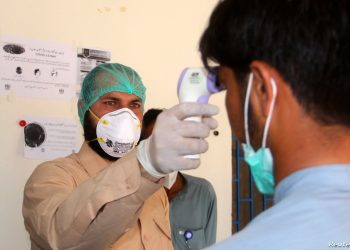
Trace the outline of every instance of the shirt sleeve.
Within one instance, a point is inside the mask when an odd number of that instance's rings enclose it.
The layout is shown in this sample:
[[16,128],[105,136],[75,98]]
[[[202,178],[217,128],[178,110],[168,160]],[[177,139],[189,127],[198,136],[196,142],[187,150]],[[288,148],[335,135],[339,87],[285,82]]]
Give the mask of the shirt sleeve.
[[208,184],[209,198],[210,200],[208,210],[208,221],[205,227],[206,245],[208,246],[213,245],[216,241],[217,221],[217,201],[215,192],[211,184],[209,182]]
[[78,185],[70,173],[57,162],[45,163],[40,166],[33,172],[24,189],[23,214],[26,227],[33,241],[43,249],[103,249],[115,241],[132,227],[136,223],[144,201],[161,187],[161,183],[154,182],[142,169],[137,160],[135,150],[103,170],[93,177]]

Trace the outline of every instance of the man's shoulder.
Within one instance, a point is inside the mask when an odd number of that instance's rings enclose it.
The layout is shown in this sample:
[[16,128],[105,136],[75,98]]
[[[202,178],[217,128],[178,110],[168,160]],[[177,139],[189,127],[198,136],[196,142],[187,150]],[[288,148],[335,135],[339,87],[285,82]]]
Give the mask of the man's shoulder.
[[79,165],[79,161],[75,153],[65,157],[61,157],[51,160],[40,163],[36,168],[35,171],[42,171],[45,169],[61,169],[70,168],[68,167]]
[[296,247],[295,243],[300,244],[304,239],[300,236],[304,233],[301,227],[299,231],[295,231],[297,219],[293,218],[290,214],[284,213],[275,207],[272,207],[261,213],[249,223],[244,228],[237,232],[227,239],[218,243],[210,249],[217,249],[215,250],[228,249],[263,250],[267,249],[271,250],[284,249],[305,249]]
[[187,185],[191,185],[191,186],[199,189],[203,192],[205,192],[209,194],[211,196],[215,196],[216,198],[216,194],[214,189],[212,185],[208,180],[203,178],[190,175],[181,173],[183,175],[187,182]]
[[278,249],[292,250],[296,249],[303,250],[311,250],[328,249],[333,242],[344,242],[348,238],[347,234],[349,227],[345,225],[338,226],[330,221],[317,216],[303,216],[301,212],[312,214],[312,211],[301,211],[297,214],[288,212],[284,213],[282,211],[276,212],[271,209],[270,213],[263,212],[258,219],[254,219],[244,228],[229,238],[208,249],[214,250],[229,249],[262,250],[268,249],[271,250],[280,250]]
[[47,180],[51,178],[57,180],[61,178],[65,178],[69,177],[69,179],[75,179],[74,176],[80,175],[84,172],[81,168],[77,157],[73,154],[68,156],[54,159],[52,160],[43,162],[36,167],[30,176],[29,181],[34,181]]

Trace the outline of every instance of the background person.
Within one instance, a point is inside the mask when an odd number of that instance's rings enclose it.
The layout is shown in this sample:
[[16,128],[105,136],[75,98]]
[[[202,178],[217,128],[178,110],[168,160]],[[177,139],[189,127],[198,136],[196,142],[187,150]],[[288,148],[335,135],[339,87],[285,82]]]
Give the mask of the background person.
[[[205,179],[188,175],[177,171],[169,174],[170,178],[165,181],[164,185],[170,204],[170,223],[174,248],[178,250],[185,249],[189,246],[193,250],[202,249],[215,243],[216,239],[217,221],[217,204],[215,192],[210,182]],[[154,124],[158,116],[164,110],[160,109],[149,109],[144,114],[143,124],[141,134],[141,140],[148,138],[152,133]],[[184,234],[186,231],[192,234],[192,238],[186,241]]]
[[257,188],[263,193],[274,193],[274,206],[262,213],[240,232],[210,249],[270,249],[297,249],[318,250],[336,246],[345,246],[350,244],[350,220],[347,216],[350,203],[350,59],[350,2],[346,0],[323,1],[311,0],[292,1],[288,0],[261,1],[257,0],[225,0],[220,2],[211,15],[209,24],[202,36],[200,43],[200,50],[204,64],[208,67],[208,61],[214,61],[220,64],[219,73],[220,82],[227,87],[226,106],[232,131],[243,144],[244,157],[250,168]]

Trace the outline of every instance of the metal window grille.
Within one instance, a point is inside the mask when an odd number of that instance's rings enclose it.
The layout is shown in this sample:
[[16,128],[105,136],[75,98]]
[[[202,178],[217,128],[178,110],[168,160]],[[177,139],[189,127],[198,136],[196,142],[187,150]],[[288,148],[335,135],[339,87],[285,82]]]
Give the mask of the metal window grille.
[[232,192],[233,196],[232,203],[232,233],[237,232],[242,229],[256,216],[261,212],[269,208],[272,204],[272,197],[270,196],[260,194],[256,188],[254,184],[253,178],[249,170],[249,168],[245,163],[243,157],[242,151],[239,143],[236,138],[232,138]]

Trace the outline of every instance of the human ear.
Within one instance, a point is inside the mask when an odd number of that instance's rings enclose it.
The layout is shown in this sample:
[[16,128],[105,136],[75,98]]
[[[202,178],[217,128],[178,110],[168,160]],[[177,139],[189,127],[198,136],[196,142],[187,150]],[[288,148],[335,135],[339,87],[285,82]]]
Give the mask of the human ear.
[[251,103],[252,107],[255,111],[257,116],[261,118],[266,119],[276,99],[277,89],[274,70],[271,66],[263,62],[259,61],[253,61],[250,66],[254,79],[251,92]]

